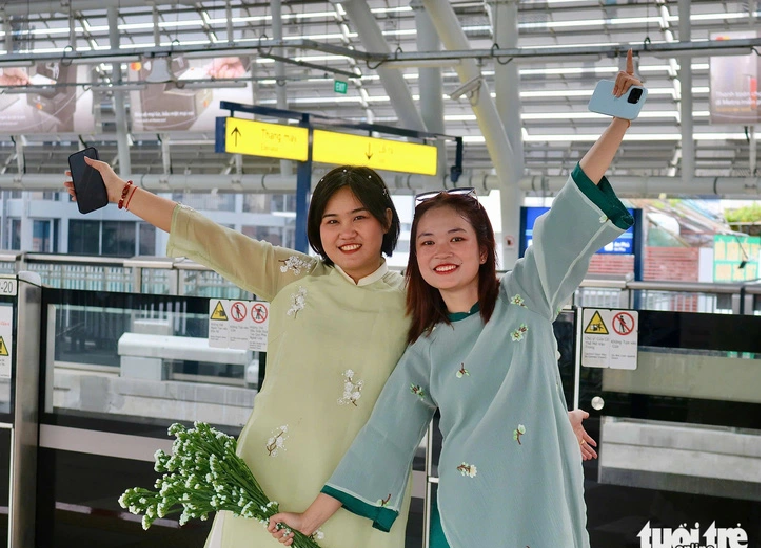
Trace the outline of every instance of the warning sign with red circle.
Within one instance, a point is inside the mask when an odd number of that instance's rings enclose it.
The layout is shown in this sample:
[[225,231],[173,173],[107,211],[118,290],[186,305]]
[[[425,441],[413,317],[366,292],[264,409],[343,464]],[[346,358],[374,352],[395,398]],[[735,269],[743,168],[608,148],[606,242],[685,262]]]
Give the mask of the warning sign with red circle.
[[209,346],[213,348],[225,348],[237,350],[246,350],[263,352],[267,351],[269,327],[269,303],[248,301],[215,300],[210,301],[210,320],[216,320],[209,322]]
[[638,346],[638,312],[634,310],[606,309],[602,308],[583,308],[582,313],[582,325],[586,326],[582,334],[581,363],[584,367],[636,370],[637,366]]
[[233,319],[237,322],[242,322],[246,318],[247,312],[247,308],[245,304],[241,302],[234,302],[231,307],[231,315]]
[[612,329],[618,334],[624,336],[630,334],[634,329],[636,324],[633,316],[629,312],[619,311],[613,316]]
[[264,304],[258,303],[252,307],[252,313],[251,311],[252,318],[255,323],[263,323],[267,319],[268,315],[268,309]]

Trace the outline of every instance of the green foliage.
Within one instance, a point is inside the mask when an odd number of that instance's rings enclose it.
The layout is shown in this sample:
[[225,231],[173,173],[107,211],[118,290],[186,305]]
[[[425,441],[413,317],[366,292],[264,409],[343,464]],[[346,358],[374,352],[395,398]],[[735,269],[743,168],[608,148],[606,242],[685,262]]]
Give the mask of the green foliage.
[[725,218],[728,223],[742,223],[761,222],[761,204],[756,203],[749,206],[746,206],[734,209],[728,209],[724,211]]

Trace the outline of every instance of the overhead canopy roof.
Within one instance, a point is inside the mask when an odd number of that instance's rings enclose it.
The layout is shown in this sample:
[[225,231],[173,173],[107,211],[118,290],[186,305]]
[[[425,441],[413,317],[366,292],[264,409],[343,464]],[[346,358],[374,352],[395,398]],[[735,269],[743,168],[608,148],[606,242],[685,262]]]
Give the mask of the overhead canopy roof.
[[[353,23],[342,4],[319,1],[282,1],[283,40],[295,44],[282,49],[283,57],[298,63],[283,66],[289,109],[318,112],[351,120],[402,126],[377,72],[376,63],[305,47],[302,40],[365,51]],[[615,77],[617,60],[601,55],[544,56],[514,60],[519,65],[522,131],[525,150],[525,175],[565,175],[607,125],[607,118],[588,113],[586,105],[597,80]],[[606,47],[665,43],[679,41],[677,2],[626,0],[527,0],[519,2],[519,48],[597,45]],[[46,54],[53,57],[71,55],[71,17],[75,20],[76,52],[110,50],[107,7],[117,6],[121,51],[140,53],[155,51],[154,10],[150,2],[126,0],[72,1],[73,12],[59,2],[7,1],[0,11],[14,56]],[[251,54],[256,104],[276,106],[276,62],[255,46],[273,38],[270,2],[230,0],[228,9],[224,1],[157,4],[160,48],[224,47],[230,28],[237,52]],[[611,169],[616,175],[681,177],[680,86],[676,75],[680,60],[639,51],[638,71],[649,89],[648,105],[632,128]],[[691,57],[696,177],[749,177],[749,143],[743,126],[709,125],[709,60],[706,54]],[[691,1],[691,39],[698,42],[729,31],[754,31],[760,22],[755,2]],[[213,134],[179,132],[166,134],[173,173],[223,174],[235,169],[232,157],[214,153]],[[466,137],[464,168],[475,173],[490,170],[492,164],[467,97],[456,100],[444,97],[445,133]],[[417,52],[415,12],[407,1],[369,0],[370,9],[391,51]],[[73,134],[26,136],[24,155],[27,172],[59,174],[66,163],[66,157],[82,145]],[[487,49],[494,47],[493,26],[498,24],[488,3],[476,1],[451,2],[473,49]],[[98,91],[95,104],[98,123],[95,133],[80,136],[84,142],[97,143],[104,160],[117,161],[112,92]],[[165,172],[158,136],[154,133],[132,133],[132,173]],[[9,136],[0,136],[0,172],[10,175],[18,170],[17,147]],[[243,174],[279,173],[278,160],[244,157]],[[418,67],[399,68],[419,107]],[[481,73],[493,91],[496,64],[509,59],[482,58]],[[452,66],[442,68],[444,93],[461,86]],[[333,70],[357,74],[345,95],[334,92],[334,79],[349,80],[344,74],[333,74]],[[106,62],[93,65],[97,80],[105,84],[112,82],[112,65]]]

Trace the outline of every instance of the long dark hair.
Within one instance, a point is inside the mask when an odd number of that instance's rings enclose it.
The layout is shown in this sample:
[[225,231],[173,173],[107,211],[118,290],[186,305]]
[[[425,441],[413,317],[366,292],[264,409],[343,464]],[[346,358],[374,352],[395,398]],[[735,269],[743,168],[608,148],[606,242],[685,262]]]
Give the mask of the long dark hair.
[[442,322],[449,324],[448,311],[439,291],[423,280],[417,263],[416,242],[419,221],[427,213],[437,208],[450,207],[471,224],[475,232],[479,249],[486,249],[486,261],[478,267],[478,301],[481,318],[485,324],[489,321],[494,310],[499,288],[496,272],[496,244],[493,229],[485,209],[474,197],[441,193],[435,197],[424,201],[417,205],[411,230],[409,262],[406,273],[407,283],[407,312],[411,319],[411,324],[408,334],[408,344],[414,343],[423,333],[429,334],[435,325]]
[[[349,188],[356,198],[381,225],[388,232],[382,237],[381,251],[390,257],[396,245],[400,231],[400,223],[399,218],[387,187],[379,175],[370,168],[354,166],[342,166],[332,170],[321,179],[315,187],[308,212],[308,239],[311,246],[328,266],[334,265],[325,252],[320,237],[320,226],[325,209],[329,201],[336,192],[345,186]],[[387,209],[392,209],[392,220],[389,226],[386,213]]]

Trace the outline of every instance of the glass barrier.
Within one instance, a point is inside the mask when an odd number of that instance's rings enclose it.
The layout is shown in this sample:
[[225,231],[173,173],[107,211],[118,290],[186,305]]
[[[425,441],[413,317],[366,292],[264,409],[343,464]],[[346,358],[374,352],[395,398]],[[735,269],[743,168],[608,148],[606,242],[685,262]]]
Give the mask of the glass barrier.
[[[684,524],[700,524],[701,535],[711,523],[723,528],[739,528],[757,543],[761,537],[761,422],[761,317],[748,316],[639,310],[638,359],[634,370],[581,368],[579,372],[579,407],[591,413],[586,425],[599,442],[599,460],[585,464],[590,538],[593,546],[622,547],[631,545],[648,522],[674,530]],[[627,500],[625,505],[611,503],[616,500]],[[606,512],[594,511],[606,505]]]
[[45,408],[48,413],[165,424],[177,421],[203,421],[235,428],[242,427],[251,410],[258,376],[258,354],[250,351],[210,348],[208,341],[209,319],[209,299],[194,297],[165,297],[79,291],[45,290],[45,305],[48,334],[45,351],[47,382]]

